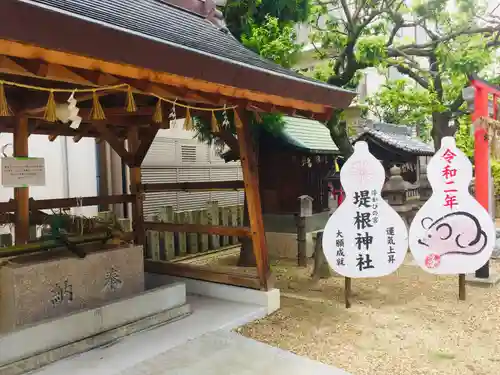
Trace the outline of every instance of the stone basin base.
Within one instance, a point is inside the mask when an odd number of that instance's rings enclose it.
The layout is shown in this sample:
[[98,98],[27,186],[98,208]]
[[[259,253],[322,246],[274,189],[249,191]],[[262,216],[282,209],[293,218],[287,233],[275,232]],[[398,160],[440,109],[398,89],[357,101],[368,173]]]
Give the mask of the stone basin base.
[[0,334],[14,330],[20,327],[47,319],[63,316],[76,311],[93,308],[107,302],[135,295],[144,291],[144,279],[143,248],[138,246],[99,245],[100,249],[95,249],[96,244],[83,247],[88,255],[82,259],[63,249],[13,258],[0,266]]

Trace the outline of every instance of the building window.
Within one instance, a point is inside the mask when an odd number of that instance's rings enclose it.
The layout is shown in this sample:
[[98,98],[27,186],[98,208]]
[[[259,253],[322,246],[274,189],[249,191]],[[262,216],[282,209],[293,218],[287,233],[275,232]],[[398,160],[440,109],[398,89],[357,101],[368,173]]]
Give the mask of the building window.
[[195,163],[196,161],[196,146],[190,145],[181,145],[181,159],[182,163]]

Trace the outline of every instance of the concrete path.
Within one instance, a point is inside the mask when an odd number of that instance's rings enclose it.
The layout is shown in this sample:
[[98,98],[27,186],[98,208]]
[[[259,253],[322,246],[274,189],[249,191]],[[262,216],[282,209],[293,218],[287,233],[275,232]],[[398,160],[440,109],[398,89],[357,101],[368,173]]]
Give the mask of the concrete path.
[[246,338],[230,330],[266,315],[265,308],[259,306],[244,304],[197,296],[188,296],[188,303],[192,306],[193,314],[184,319],[126,337],[114,343],[55,363],[32,373],[32,375],[268,375],[349,375],[340,370]]
[[234,332],[222,331],[217,331],[190,341],[120,373],[122,375],[228,375],[348,375],[347,373],[335,368],[291,353],[244,337]]

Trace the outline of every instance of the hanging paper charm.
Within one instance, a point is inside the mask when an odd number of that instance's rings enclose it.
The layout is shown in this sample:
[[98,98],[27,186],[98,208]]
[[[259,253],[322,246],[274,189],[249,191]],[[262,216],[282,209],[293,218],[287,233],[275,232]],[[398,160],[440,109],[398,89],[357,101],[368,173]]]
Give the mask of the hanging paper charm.
[[82,121],[82,119],[79,115],[78,117],[79,109],[76,105],[77,101],[74,96],[75,93],[73,92],[68,99],[68,103],[69,115],[68,119],[71,121],[70,128],[74,129],[78,129]]
[[173,104],[169,115],[169,120],[172,121],[176,121],[176,100],[178,99],[176,99]]
[[230,127],[230,122],[228,118],[227,110],[226,109],[226,105],[224,105],[223,116],[223,120],[222,127],[227,129],[228,128]]

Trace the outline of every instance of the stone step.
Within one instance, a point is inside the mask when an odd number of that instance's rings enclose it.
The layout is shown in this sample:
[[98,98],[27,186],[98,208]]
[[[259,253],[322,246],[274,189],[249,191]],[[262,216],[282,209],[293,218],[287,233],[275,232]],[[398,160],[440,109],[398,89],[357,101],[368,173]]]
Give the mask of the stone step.
[[0,375],[19,375],[36,369],[56,361],[109,343],[136,332],[157,326],[189,315],[191,311],[190,306],[186,302],[186,289],[185,284],[177,282],[144,292],[136,296],[120,300],[95,308],[78,312],[62,317],[44,321],[16,331],[0,335]]

